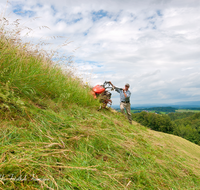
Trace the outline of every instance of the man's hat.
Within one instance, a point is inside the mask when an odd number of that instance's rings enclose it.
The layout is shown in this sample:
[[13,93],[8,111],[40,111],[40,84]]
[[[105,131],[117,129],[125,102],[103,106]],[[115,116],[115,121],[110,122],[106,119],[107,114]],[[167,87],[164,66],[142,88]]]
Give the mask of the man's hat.
[[127,83],[124,85],[129,87],[131,86]]

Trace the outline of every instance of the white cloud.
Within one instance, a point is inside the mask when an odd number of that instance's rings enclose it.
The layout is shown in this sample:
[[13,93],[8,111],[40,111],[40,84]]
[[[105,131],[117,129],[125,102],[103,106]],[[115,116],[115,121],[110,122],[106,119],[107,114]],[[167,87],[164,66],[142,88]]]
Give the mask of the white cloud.
[[[178,0],[174,1],[168,0],[163,1],[157,0],[144,0],[140,1],[134,0],[104,0],[100,1],[94,0],[85,0],[84,2],[79,0],[56,0],[31,0],[27,1],[23,0],[12,0],[7,10],[12,21],[18,18],[22,19],[21,23],[25,23],[25,25],[34,29],[32,33],[27,38],[32,40],[34,43],[38,40],[48,38],[53,36],[57,39],[48,41],[55,45],[47,46],[50,49],[66,40],[62,38],[58,38],[55,36],[65,36],[68,40],[73,42],[61,48],[60,52],[70,55],[74,55],[79,69],[78,73],[88,79],[93,86],[98,83],[102,83],[106,80],[110,80],[117,86],[123,87],[126,82],[131,83],[132,99],[132,103],[149,103],[151,102],[160,103],[191,100],[199,100],[199,80],[198,78],[200,70],[199,62],[200,58],[199,50],[200,48],[200,17],[199,13],[200,9],[200,1],[196,0]],[[118,94],[113,93],[114,103],[118,103],[119,99]],[[6,1],[0,2],[0,7],[5,7]],[[38,29],[42,26],[47,26],[51,29]],[[32,17],[41,17],[31,22]],[[17,13],[17,10],[24,12],[23,14]]]
[[181,87],[180,92],[189,96],[199,96],[200,94],[200,88],[182,88]]

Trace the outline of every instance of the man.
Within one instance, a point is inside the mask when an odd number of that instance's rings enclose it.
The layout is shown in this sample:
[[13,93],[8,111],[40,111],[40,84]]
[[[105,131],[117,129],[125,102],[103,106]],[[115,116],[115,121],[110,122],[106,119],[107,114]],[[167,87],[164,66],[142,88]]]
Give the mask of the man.
[[126,116],[124,109],[126,109],[128,119],[130,123],[131,125],[132,123],[132,118],[131,114],[130,101],[131,92],[129,90],[130,85],[128,84],[129,83],[125,84],[125,88],[123,89],[115,87],[111,82],[110,83],[119,94],[120,92],[120,107],[121,113],[122,113]]

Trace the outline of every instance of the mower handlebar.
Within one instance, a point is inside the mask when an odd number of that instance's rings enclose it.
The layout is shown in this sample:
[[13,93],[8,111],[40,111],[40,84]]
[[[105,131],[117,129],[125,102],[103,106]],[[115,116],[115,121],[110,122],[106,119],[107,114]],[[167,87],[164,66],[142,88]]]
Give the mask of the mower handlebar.
[[[109,87],[111,85],[110,81],[105,81],[104,84],[104,86],[108,84],[109,84]],[[121,90],[123,90],[123,88],[121,88],[115,87]]]

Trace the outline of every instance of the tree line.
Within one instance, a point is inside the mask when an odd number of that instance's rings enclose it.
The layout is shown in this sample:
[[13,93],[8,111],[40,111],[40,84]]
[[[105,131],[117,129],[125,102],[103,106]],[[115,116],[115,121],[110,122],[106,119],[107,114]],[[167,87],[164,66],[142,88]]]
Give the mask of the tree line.
[[144,108],[131,108],[131,110],[136,110],[132,113],[139,113],[143,111],[155,111],[155,112],[160,114],[162,112],[168,113],[175,112],[176,108],[170,107],[171,106],[167,107],[158,107]]
[[143,125],[152,129],[153,130],[159,131],[167,133],[176,135],[184,138],[196,144],[200,145],[200,113],[194,113],[190,112],[182,113],[176,113],[162,114],[148,113],[144,111],[140,112],[142,113],[133,113],[132,115],[132,119]]

